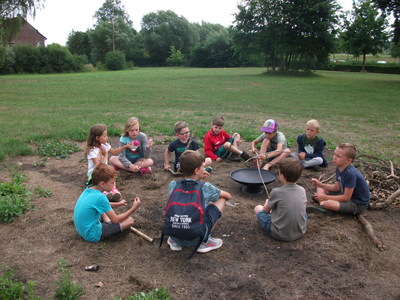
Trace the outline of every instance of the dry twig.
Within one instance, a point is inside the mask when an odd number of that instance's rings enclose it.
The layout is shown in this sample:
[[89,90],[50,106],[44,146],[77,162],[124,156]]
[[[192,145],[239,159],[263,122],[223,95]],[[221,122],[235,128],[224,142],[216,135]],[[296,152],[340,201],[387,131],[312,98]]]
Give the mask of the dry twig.
[[372,243],[381,251],[387,250],[386,249],[386,245],[385,245],[381,242],[379,238],[377,238],[372,227],[372,226],[369,221],[365,219],[365,217],[360,214],[359,213],[356,217],[357,219],[362,225],[366,231]]

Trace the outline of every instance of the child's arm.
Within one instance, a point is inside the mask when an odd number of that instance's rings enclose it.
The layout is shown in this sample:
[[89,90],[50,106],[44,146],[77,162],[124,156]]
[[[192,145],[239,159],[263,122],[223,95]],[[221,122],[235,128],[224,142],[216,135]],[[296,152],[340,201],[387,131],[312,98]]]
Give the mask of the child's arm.
[[318,180],[319,179],[313,178],[310,180],[314,187],[318,188],[318,187],[323,189],[329,192],[339,192],[340,190],[340,184],[337,180],[334,184],[325,184]]
[[212,144],[210,140],[207,135],[206,135],[204,139],[204,152],[206,156],[206,157],[210,157],[213,160],[217,160],[218,156],[214,154],[212,150],[213,148]]
[[256,150],[256,146],[259,142],[258,138],[257,138],[251,142],[251,152],[255,153],[257,149]]
[[228,201],[232,198],[231,194],[225,191],[221,190],[220,195],[220,196],[218,197],[223,198],[227,201]]
[[127,206],[127,204],[126,200],[122,200],[118,202],[110,202],[111,207],[114,208],[114,207]]
[[121,146],[115,149],[114,148],[110,148],[109,151],[110,154],[115,155],[119,154],[119,153],[128,148],[131,147],[131,143],[128,143],[128,144]]
[[269,152],[266,154],[266,159],[278,156],[279,155],[283,152],[283,145],[282,143],[278,143],[277,146],[276,150]]
[[132,207],[123,213],[119,215],[116,214],[112,208],[110,211],[106,212],[106,214],[110,219],[112,223],[116,224],[120,223],[126,219],[133,213],[135,212],[140,205],[141,203],[139,197],[135,197]]
[[164,170],[168,170],[171,169],[170,163],[169,159],[170,161],[170,152],[168,151],[168,147],[164,152]]
[[272,209],[269,205],[268,203],[268,199],[267,199],[263,207],[263,211],[267,213],[270,213]]

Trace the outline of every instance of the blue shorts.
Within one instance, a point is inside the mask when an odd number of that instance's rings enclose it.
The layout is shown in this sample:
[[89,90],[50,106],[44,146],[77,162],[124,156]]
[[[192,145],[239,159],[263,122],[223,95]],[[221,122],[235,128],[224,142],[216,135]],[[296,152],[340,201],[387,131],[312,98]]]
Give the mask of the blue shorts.
[[102,222],[102,234],[100,238],[100,241],[114,234],[122,231],[121,227],[119,223],[115,224],[111,222]]
[[272,236],[271,229],[271,213],[267,213],[264,211],[259,211],[256,216],[259,222],[260,227],[266,231],[271,236]]
[[[223,144],[214,154],[218,156],[220,158],[224,159],[228,157],[231,153],[231,152],[225,149]],[[232,144],[234,140],[232,137],[229,140],[229,142]]]

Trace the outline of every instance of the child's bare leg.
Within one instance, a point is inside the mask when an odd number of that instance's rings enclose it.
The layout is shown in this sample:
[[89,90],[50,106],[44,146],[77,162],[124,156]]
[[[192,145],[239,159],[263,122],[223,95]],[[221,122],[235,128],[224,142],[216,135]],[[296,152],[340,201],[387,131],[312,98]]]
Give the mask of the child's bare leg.
[[153,165],[154,163],[152,159],[150,158],[142,158],[144,159],[140,159],[133,164],[128,167],[130,168],[126,170],[133,172],[138,172],[143,168],[147,168]]
[[105,222],[110,222],[111,221],[108,216],[107,216],[104,212],[101,216],[102,221]]
[[323,200],[325,201],[321,201],[320,204],[322,206],[326,209],[334,211],[338,211],[340,208],[340,202],[332,200]]
[[266,164],[263,168],[265,170],[269,170],[272,166],[276,166],[281,160],[289,156],[290,155],[290,151],[289,149],[285,149],[281,154],[277,156],[271,161]]
[[224,149],[229,151],[229,152],[233,153],[237,155],[240,155],[241,151],[239,149],[229,142],[226,142],[224,145]]
[[233,140],[232,144],[234,145],[232,146],[238,147],[240,145],[241,141],[241,137],[239,133],[234,133],[232,136]]
[[254,209],[254,213],[257,215],[260,211],[263,211],[263,206],[261,205],[257,205]]
[[205,159],[205,167],[210,166],[211,166],[212,162],[212,159],[208,157],[206,158]]
[[118,156],[111,156],[109,160],[110,164],[111,164],[116,167],[120,169],[125,169],[125,168],[122,163],[121,161],[120,161]]

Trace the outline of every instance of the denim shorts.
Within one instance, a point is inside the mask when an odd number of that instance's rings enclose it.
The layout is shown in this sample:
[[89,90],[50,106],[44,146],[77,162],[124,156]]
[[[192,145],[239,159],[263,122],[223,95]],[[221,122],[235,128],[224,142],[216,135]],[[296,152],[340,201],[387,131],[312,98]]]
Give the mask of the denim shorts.
[[265,230],[266,230],[269,235],[272,236],[271,229],[271,213],[267,213],[264,211],[259,211],[256,216],[259,222],[260,227]]
[[[231,153],[231,152],[225,149],[223,144],[214,154],[223,159],[227,158]],[[232,145],[233,142],[233,140],[232,136],[229,140],[229,141]]]
[[100,241],[114,234],[122,231],[121,227],[119,223],[115,224],[111,222],[102,222],[102,234],[100,238]]

